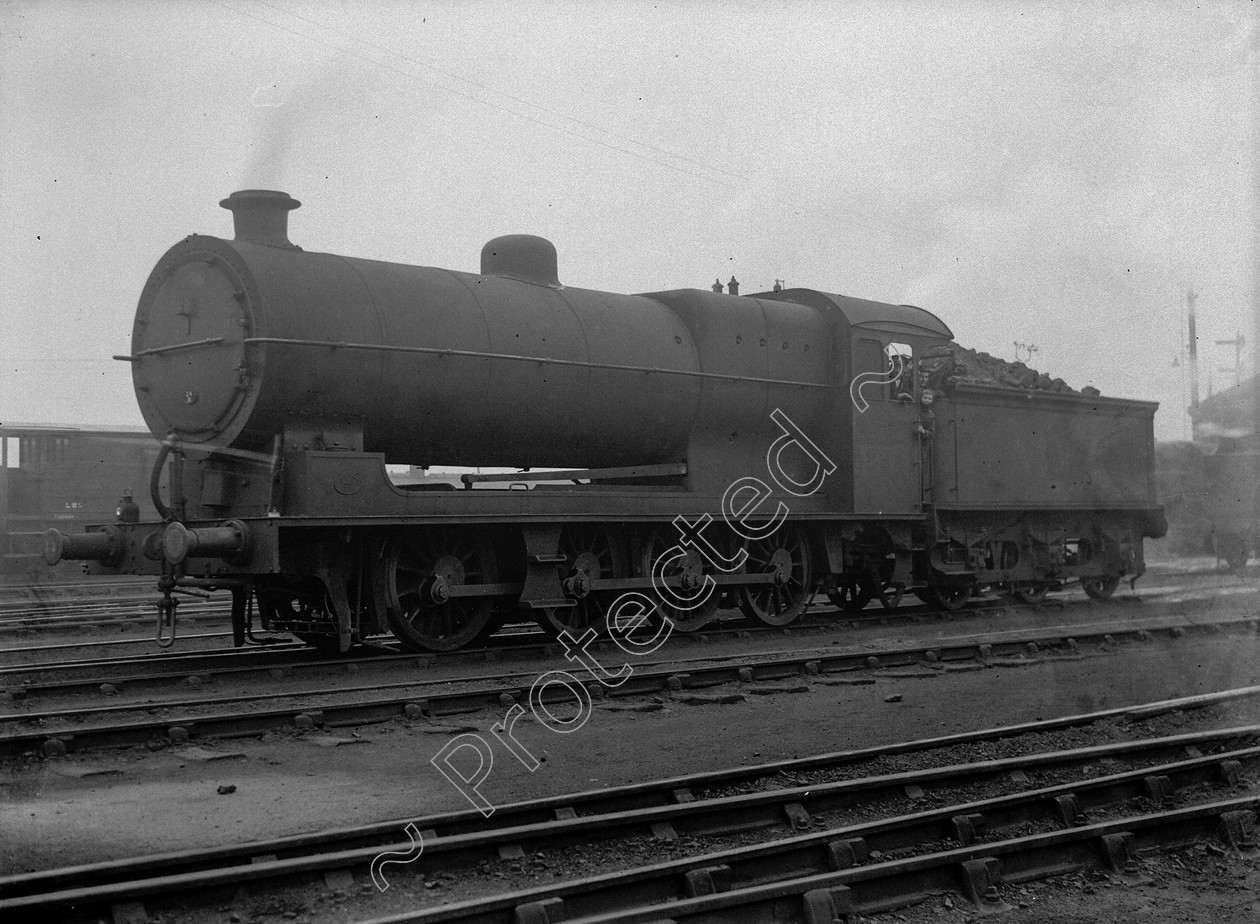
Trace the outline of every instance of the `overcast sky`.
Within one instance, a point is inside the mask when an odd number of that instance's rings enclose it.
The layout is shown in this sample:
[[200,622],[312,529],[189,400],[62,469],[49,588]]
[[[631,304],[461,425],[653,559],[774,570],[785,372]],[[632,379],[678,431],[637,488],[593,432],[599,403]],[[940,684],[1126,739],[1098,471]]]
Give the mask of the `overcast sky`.
[[[540,233],[558,246],[562,283],[621,292],[701,286],[736,275],[746,292],[787,284],[921,306],[941,316],[962,343],[1012,360],[1016,341],[1037,346],[1032,366],[1110,395],[1160,400],[1157,436],[1183,437],[1183,370],[1172,365],[1182,343],[1186,287],[1197,290],[1205,392],[1209,367],[1233,365],[1233,350],[1212,344],[1240,333],[1256,344],[1253,224],[1256,213],[1257,28],[1255,4],[1146,2],[1127,5],[1019,2],[787,3],[343,3],[321,0],[72,1],[0,3],[0,178],[3,230],[0,252],[0,420],[142,425],[126,366],[109,358],[129,351],[132,313],[149,270],[165,250],[191,231],[231,237],[231,216],[216,203],[235,188],[282,188],[304,204],[291,218],[290,239],[306,249],[475,271],[483,242],[504,232]],[[1233,376],[1212,372],[1217,389]]]

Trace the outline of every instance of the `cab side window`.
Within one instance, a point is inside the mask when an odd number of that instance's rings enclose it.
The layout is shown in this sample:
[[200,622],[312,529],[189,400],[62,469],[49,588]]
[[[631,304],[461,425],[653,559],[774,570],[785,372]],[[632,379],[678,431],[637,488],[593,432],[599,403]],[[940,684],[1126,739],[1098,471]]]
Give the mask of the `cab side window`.
[[892,342],[888,344],[885,350],[887,357],[887,367],[892,378],[890,385],[891,394],[894,399],[907,397],[913,400],[914,394],[914,360],[912,348],[908,344]]

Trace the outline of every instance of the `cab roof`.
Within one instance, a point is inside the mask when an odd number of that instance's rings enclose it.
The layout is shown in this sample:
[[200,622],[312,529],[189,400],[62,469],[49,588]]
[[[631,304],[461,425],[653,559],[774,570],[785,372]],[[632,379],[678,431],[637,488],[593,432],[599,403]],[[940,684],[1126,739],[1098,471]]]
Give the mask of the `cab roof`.
[[952,331],[934,314],[916,306],[884,303],[806,289],[794,288],[773,292],[756,293],[751,297],[771,300],[795,302],[810,305],[821,310],[839,313],[852,328],[883,331],[887,333],[916,335],[947,339],[953,339]]

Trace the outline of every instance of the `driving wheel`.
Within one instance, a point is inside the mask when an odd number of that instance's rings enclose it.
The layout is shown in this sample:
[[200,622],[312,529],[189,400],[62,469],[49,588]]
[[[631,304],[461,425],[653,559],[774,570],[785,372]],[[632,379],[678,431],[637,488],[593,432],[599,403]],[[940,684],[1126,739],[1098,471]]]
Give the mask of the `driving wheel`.
[[408,650],[451,651],[467,646],[488,636],[495,628],[493,598],[487,595],[461,595],[461,591],[492,582],[493,554],[487,542],[471,531],[439,528],[412,531],[390,542],[383,557],[384,576],[387,590],[387,621],[394,634]]
[[799,528],[785,524],[767,539],[750,541],[746,545],[748,557],[745,567],[749,575],[771,575],[772,580],[766,583],[750,584],[741,587],[740,606],[745,615],[766,625],[778,627],[787,625],[799,618],[812,596],[812,563],[806,536]]

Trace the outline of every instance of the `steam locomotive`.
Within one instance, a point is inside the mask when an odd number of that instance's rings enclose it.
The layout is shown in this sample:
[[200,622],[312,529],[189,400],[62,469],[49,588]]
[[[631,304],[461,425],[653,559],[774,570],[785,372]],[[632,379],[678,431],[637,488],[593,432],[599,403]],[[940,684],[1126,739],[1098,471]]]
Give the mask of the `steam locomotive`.
[[[478,274],[303,251],[288,241],[288,213],[300,204],[283,192],[249,189],[220,202],[235,216],[234,240],[192,234],[162,256],[141,293],[128,356],[141,412],[162,447],[151,481],[157,519],[98,525],[76,536],[48,531],[45,557],[88,560],[96,571],[156,574],[171,632],[178,592],[209,586],[231,589],[238,645],[256,612],[263,625],[337,652],[388,628],[408,649],[451,650],[484,638],[507,622],[533,619],[551,632],[605,631],[613,603],[624,593],[653,594],[655,615],[683,631],[702,628],[725,602],[767,625],[787,625],[822,591],[844,609],[896,604],[904,590],[953,609],[984,587],[1033,599],[1074,582],[1098,598],[1144,572],[1142,541],[1165,530],[1154,487],[1153,403],[1033,391],[928,377],[921,357],[953,338],[945,324],[925,310],[792,287],[750,295],[690,289],[627,296],[560,284],[556,249],[542,238],[513,234],[485,244]],[[424,479],[395,484],[385,465],[511,467],[519,472],[464,475],[459,485]]]

